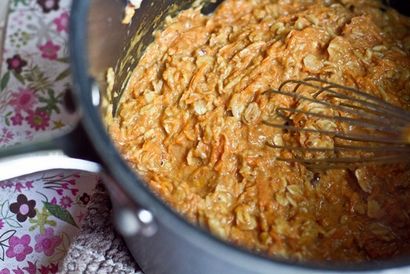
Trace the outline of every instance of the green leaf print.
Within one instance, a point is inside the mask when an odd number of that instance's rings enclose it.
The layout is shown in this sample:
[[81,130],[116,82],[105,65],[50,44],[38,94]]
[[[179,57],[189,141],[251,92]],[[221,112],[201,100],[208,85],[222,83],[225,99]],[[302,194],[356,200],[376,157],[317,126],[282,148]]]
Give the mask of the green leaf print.
[[4,90],[6,87],[10,79],[10,73],[8,70],[8,72],[4,74],[0,81],[0,92]]
[[25,84],[25,81],[22,75],[13,71],[13,75],[21,84]]
[[4,220],[8,225],[9,226],[13,228],[21,228],[22,226],[18,221],[13,219],[9,217],[9,218],[4,219]]
[[56,77],[55,81],[59,81],[64,79],[68,77],[70,74],[70,70],[71,69],[67,68]]
[[69,57],[62,57],[64,58],[59,58],[55,60],[62,63],[69,63],[70,60]]
[[15,228],[20,228],[23,226],[16,220],[15,219],[15,215],[12,213],[10,213],[9,208],[10,204],[9,200],[5,200],[0,206],[0,216],[8,225],[9,226]]
[[24,77],[29,83],[30,81],[29,87],[32,88],[37,91],[47,92],[47,90],[51,88],[52,84],[49,79],[43,71],[36,65],[35,66],[25,71]]
[[63,94],[55,95],[55,91],[51,89],[50,88],[47,92],[47,97],[39,96],[39,100],[40,102],[46,104],[39,109],[46,111],[51,115],[53,111],[57,113],[58,114],[60,113],[59,104],[62,103],[62,98]]
[[15,6],[16,6],[21,3],[22,5],[27,6],[29,5],[29,0],[13,0],[12,4]]
[[53,204],[46,202],[44,202],[44,205],[47,210],[54,216],[59,219],[76,227],[78,227],[78,226],[75,222],[70,212],[58,205]]
[[8,216],[9,210],[9,200],[6,200],[1,204],[0,209],[0,214],[2,218],[6,218]]
[[5,121],[5,124],[8,126],[10,126],[10,117],[13,113],[12,112],[8,112],[4,117]]

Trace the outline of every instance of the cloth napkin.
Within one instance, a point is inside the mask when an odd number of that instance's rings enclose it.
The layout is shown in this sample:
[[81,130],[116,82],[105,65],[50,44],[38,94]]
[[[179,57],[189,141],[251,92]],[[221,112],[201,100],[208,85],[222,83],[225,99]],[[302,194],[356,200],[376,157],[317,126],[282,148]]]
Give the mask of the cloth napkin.
[[[0,183],[0,274],[71,273],[139,273],[121,238],[115,233],[110,221],[110,202],[101,184],[94,189],[98,181],[97,176],[76,172],[57,171],[45,172]],[[4,36],[4,46],[0,56],[0,149],[17,144],[23,144],[45,138],[50,138],[71,126],[73,122],[72,117],[63,108],[63,94],[72,87],[71,82],[68,54],[68,23],[70,12],[71,0],[9,0],[9,10],[6,30]]]

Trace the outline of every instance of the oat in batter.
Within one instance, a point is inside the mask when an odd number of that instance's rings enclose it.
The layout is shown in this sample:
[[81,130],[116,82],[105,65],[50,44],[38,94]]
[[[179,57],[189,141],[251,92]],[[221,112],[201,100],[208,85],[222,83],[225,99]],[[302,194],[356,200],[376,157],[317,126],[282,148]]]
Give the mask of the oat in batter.
[[190,220],[208,229],[214,234],[233,243],[267,254],[305,260],[361,261],[391,257],[408,249],[410,233],[410,168],[404,165],[372,166],[351,170],[335,170],[314,174],[301,165],[274,161],[283,152],[269,148],[264,144],[269,141],[279,144],[291,136],[280,130],[261,124],[261,120],[269,117],[275,107],[290,105],[289,99],[279,96],[269,99],[261,94],[270,88],[276,88],[285,80],[312,76],[369,91],[391,103],[408,108],[410,99],[410,20],[391,9],[384,9],[377,1],[369,0],[299,0],[226,0],[213,15],[203,16],[199,10],[187,10],[168,20],[165,28],[156,34],[155,40],[148,48],[135,70],[120,107],[119,113],[110,127],[110,132],[125,158],[146,180],[150,187],[171,206]]

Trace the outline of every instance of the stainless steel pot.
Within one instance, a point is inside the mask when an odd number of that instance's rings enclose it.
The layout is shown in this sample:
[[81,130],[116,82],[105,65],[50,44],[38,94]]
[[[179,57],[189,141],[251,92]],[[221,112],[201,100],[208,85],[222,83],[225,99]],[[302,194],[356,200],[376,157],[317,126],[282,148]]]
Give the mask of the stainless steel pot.
[[[375,273],[410,273],[410,262],[409,257],[380,262],[357,264],[299,263],[276,258],[267,258],[228,244],[215,238],[207,232],[187,222],[167,206],[150,191],[142,181],[127,165],[115,148],[106,130],[101,118],[100,102],[104,85],[104,76],[108,67],[115,67],[118,79],[113,90],[121,91],[147,44],[152,41],[152,31],[160,25],[165,16],[189,7],[196,1],[180,0],[144,0],[131,25],[126,27],[120,23],[125,2],[118,0],[74,0],[72,9],[70,47],[74,85],[74,105],[67,96],[67,108],[73,111],[78,118],[78,123],[74,129],[63,136],[35,144],[0,151],[0,180],[10,179],[21,175],[52,169],[80,170],[101,174],[111,195],[114,211],[113,216],[118,230],[123,236],[131,252],[146,274],[189,274],[310,273],[370,272]],[[409,2],[400,0],[395,2],[402,11],[409,13]],[[211,12],[214,4],[205,5],[204,12]]]

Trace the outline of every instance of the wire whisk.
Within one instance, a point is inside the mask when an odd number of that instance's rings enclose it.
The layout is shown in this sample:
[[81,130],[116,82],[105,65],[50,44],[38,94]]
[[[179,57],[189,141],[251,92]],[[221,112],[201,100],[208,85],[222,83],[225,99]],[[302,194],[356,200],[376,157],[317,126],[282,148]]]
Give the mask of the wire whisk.
[[410,162],[410,112],[395,106],[379,98],[354,88],[341,85],[316,78],[308,78],[304,80],[291,80],[283,82],[277,90],[270,90],[265,93],[269,96],[285,96],[286,102],[291,102],[286,106],[279,106],[275,108],[274,115],[268,119],[262,120],[264,124],[281,129],[284,137],[282,142],[276,143],[272,140],[267,142],[267,146],[289,152],[283,154],[277,160],[300,163],[309,168],[316,169],[347,168],[353,166],[368,164],[383,164],[403,162]]

